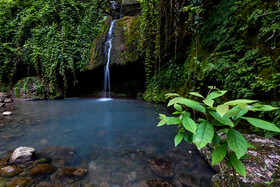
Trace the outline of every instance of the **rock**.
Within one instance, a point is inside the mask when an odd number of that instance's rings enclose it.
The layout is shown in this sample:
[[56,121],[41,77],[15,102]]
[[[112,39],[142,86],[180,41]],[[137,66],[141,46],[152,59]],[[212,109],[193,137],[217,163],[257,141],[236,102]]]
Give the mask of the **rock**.
[[[244,135],[250,144],[255,145],[256,149],[249,148],[247,152],[250,159],[242,160],[245,166],[246,170],[246,179],[239,175],[237,177],[238,181],[242,187],[242,185],[251,186],[255,186],[260,184],[264,184],[266,182],[276,181],[280,178],[280,174],[278,170],[280,162],[280,140],[272,138],[266,138],[252,135],[248,135],[244,134]],[[219,173],[213,176],[212,179],[213,186],[228,186],[231,184],[235,183],[232,171],[226,167],[226,163],[222,162],[217,165],[216,170],[218,166]],[[210,164],[210,158],[211,152],[206,146],[204,151],[202,148],[199,152]]]
[[4,107],[5,105],[5,103],[0,103],[0,107]]
[[65,166],[66,162],[65,160],[61,159],[56,159],[52,161],[52,164],[56,167],[61,167]]
[[16,166],[4,166],[6,167],[2,167],[0,170],[0,175],[4,177],[11,178],[9,177],[13,177],[17,175],[23,171],[18,167]]
[[0,127],[4,127],[6,125],[4,124],[0,124]]
[[135,186],[137,187],[171,187],[173,186],[169,183],[165,181],[161,180],[149,180],[141,182],[140,183]]
[[129,173],[127,177],[126,182],[128,182],[132,183],[136,181],[137,179],[137,172],[133,171]]
[[10,111],[6,111],[1,114],[4,116],[11,116],[12,114],[12,112]]
[[16,163],[23,164],[28,162],[31,161],[31,158],[33,154],[35,151],[35,149],[30,147],[20,147],[18,148],[12,153],[11,158],[11,163]]
[[148,160],[149,167],[151,170],[153,172],[159,176],[162,177],[166,178],[173,177],[174,173],[173,172],[173,165],[172,161],[165,158],[156,158],[158,157],[151,159]]
[[53,187],[54,185],[53,184],[49,182],[43,181],[44,182],[40,182],[40,183],[35,186],[37,187]]
[[4,100],[4,103],[9,103],[13,102],[13,100],[9,98],[8,98]]
[[121,6],[122,8],[122,14],[126,16],[132,16],[139,15],[141,11],[140,5],[140,1],[134,0],[122,0]]
[[0,158],[0,168],[1,168],[7,165],[8,163],[8,158]]
[[58,174],[61,177],[70,177],[81,178],[85,176],[85,174],[89,171],[86,169],[77,168],[71,167],[66,166],[64,167],[59,169]]
[[31,179],[27,178],[16,178],[18,179],[14,179],[8,186],[9,187],[26,187],[31,183]]
[[197,178],[192,175],[194,174],[182,173],[179,175],[179,180],[182,184],[190,187],[194,187],[199,186],[199,182]]
[[25,77],[17,82],[17,83],[13,89],[13,94],[16,98],[21,99],[33,100],[48,99],[55,99],[63,97],[63,93],[61,89],[57,87],[50,89],[51,86],[48,80],[40,78],[41,77]]
[[52,165],[48,164],[41,164],[37,165],[30,169],[29,174],[31,176],[39,175],[43,175],[51,173],[54,169],[54,167]]
[[48,147],[41,151],[40,153],[44,155],[53,159],[54,160],[62,159],[66,161],[68,163],[70,163],[74,161],[73,155],[75,152],[75,148],[73,147],[61,147],[51,146],[53,147]]
[[1,101],[3,99],[9,98],[10,97],[9,93],[5,92],[0,92],[0,97]]

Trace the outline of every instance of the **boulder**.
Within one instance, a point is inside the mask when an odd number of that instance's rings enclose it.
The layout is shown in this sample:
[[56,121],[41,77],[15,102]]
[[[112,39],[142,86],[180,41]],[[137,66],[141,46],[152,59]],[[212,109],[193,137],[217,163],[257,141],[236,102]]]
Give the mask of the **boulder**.
[[18,179],[14,179],[8,186],[9,187],[26,187],[31,183],[31,179],[27,178],[16,178]]
[[10,97],[9,93],[5,92],[0,92],[0,100],[3,101],[5,99]]
[[4,116],[11,116],[12,114],[12,112],[10,111],[6,111],[1,114]]
[[26,77],[18,81],[13,89],[13,94],[16,98],[21,99],[32,100],[51,99],[56,99],[61,98],[63,97],[63,93],[61,89],[57,87],[53,87],[47,80],[37,77]]
[[161,177],[168,178],[173,177],[174,174],[173,169],[174,171],[174,166],[171,160],[164,158],[160,158],[156,157],[148,160],[148,164],[151,171],[155,173],[157,175]]
[[0,107],[4,107],[5,105],[5,103],[0,103]]
[[4,100],[4,103],[10,103],[14,101],[10,98],[8,98]]
[[8,178],[13,177],[17,175],[23,171],[18,167],[16,166],[4,166],[6,167],[2,167],[0,170],[0,176]]
[[61,177],[70,177],[79,178],[83,178],[88,171],[87,169],[76,168],[72,167],[65,166],[65,167],[60,168],[58,172],[58,175]]
[[138,187],[171,187],[173,186],[169,183],[165,181],[161,180],[146,180],[148,181],[143,181],[136,185]]
[[28,162],[31,161],[31,158],[35,151],[35,149],[30,147],[20,147],[18,148],[12,153],[10,161],[12,162],[10,163],[14,163],[23,164]]
[[[246,170],[246,179],[241,176],[242,175],[237,174],[237,179],[241,186],[243,185],[250,186],[255,186],[262,185],[266,182],[271,182],[276,185],[280,185],[280,170],[279,166],[280,162],[280,140],[272,138],[266,138],[252,135],[248,135],[244,134],[250,144],[255,145],[256,149],[249,148],[247,152],[249,158],[245,160],[242,160],[245,166]],[[234,179],[232,170],[227,168],[225,162],[218,163],[213,169],[220,172],[213,176],[212,179],[213,186],[224,187],[228,186],[235,183],[235,179]],[[205,147],[204,149],[198,150],[203,157],[210,163],[211,163],[210,159],[211,151],[209,148]]]
[[37,165],[30,169],[29,174],[30,176],[43,175],[51,173],[54,169],[54,167],[52,165],[48,164],[40,164],[38,165]]
[[140,0],[122,0],[121,7],[121,13],[126,16],[132,16],[139,15],[141,11],[140,2]]

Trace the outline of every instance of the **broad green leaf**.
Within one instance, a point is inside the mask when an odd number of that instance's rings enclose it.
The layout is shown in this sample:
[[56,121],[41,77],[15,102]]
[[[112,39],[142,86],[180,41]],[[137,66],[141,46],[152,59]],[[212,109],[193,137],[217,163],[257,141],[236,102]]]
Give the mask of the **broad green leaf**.
[[212,90],[213,88],[214,90],[214,86],[208,86],[208,88]]
[[217,106],[216,110],[218,114],[222,117],[229,111],[229,106],[227,105],[221,105]]
[[212,123],[214,126],[223,126],[225,125],[216,120],[213,120]]
[[253,105],[252,104],[251,109],[254,111],[270,111],[275,110],[280,108],[278,108],[274,107],[270,105],[263,105],[258,103]]
[[228,111],[227,112],[225,115],[229,117],[234,117],[239,113],[241,109],[237,106],[234,107]]
[[181,114],[181,112],[177,111],[176,111],[171,114],[178,115],[176,114]]
[[215,100],[210,99],[206,99],[202,101],[208,106],[213,107],[214,101]]
[[175,146],[176,148],[178,144],[183,140],[184,136],[184,134],[183,133],[179,133],[175,136],[174,140]]
[[166,115],[163,114],[159,114],[159,119],[166,119]]
[[280,129],[272,123],[259,119],[255,118],[247,117],[243,117],[241,118],[247,120],[250,124],[256,127],[267,130],[275,132],[280,132]]
[[244,155],[246,154],[247,150],[247,141],[241,133],[231,128],[230,128],[227,134],[227,141],[229,148],[233,151],[234,151],[238,158],[238,159]]
[[239,100],[234,100],[224,103],[224,105],[234,105],[245,104],[249,104],[257,102],[257,100],[253,100],[241,99],[237,99]]
[[222,96],[228,91],[213,91],[215,92],[211,92],[207,97],[206,100],[210,99],[214,99]]
[[224,133],[228,133],[228,129],[222,129],[216,132],[218,133],[218,134],[223,132]]
[[174,108],[180,112],[182,112],[182,106],[178,104],[174,104]]
[[207,121],[205,121],[197,126],[196,134],[194,135],[193,140],[197,147],[200,149],[205,146],[209,143],[211,143],[214,135],[214,129],[212,125],[212,124]]
[[247,143],[247,147],[249,148],[256,149],[256,147],[248,142]]
[[176,125],[181,123],[180,119],[177,117],[167,117],[166,120],[166,124],[169,125]]
[[181,100],[184,98],[182,97],[177,97],[175,98],[170,100],[167,106],[169,107],[170,106],[176,104]]
[[195,92],[190,92],[190,94],[201,98],[205,98],[200,94]]
[[198,123],[202,123],[206,121],[205,119],[200,118],[198,119],[197,120]]
[[215,149],[212,153],[212,165],[213,165],[223,160],[225,157],[227,153],[227,144],[224,144]]
[[165,98],[167,98],[167,99],[171,97],[179,97],[179,94],[175,93],[167,93],[169,94],[165,94]]
[[193,133],[189,132],[187,132],[184,137],[184,140],[189,143],[193,143]]
[[185,115],[189,117],[191,116],[190,112],[184,111],[183,110],[182,115]]
[[220,138],[216,132],[214,132],[213,143],[214,146],[216,146],[220,144]]
[[241,118],[243,116],[248,113],[248,110],[244,109],[241,109],[237,115],[236,115],[235,119]]
[[183,104],[186,106],[201,112],[204,113],[206,112],[206,109],[199,103],[195,101],[188,99],[184,99],[180,100],[176,103]]
[[162,126],[166,124],[166,120],[164,119],[160,121],[157,126],[158,127]]
[[234,125],[232,121],[231,122],[230,118],[224,115],[222,118],[217,112],[213,111],[209,111],[210,115],[214,117],[214,119],[215,119],[219,122],[225,125],[227,125],[233,127]]
[[196,132],[197,126],[193,120],[188,116],[187,115],[183,115],[182,122],[183,125],[185,129],[193,133],[194,135]]
[[229,154],[228,157],[229,155],[230,162],[234,169],[239,173],[245,178],[246,178],[246,170],[244,164],[237,158],[235,154]]

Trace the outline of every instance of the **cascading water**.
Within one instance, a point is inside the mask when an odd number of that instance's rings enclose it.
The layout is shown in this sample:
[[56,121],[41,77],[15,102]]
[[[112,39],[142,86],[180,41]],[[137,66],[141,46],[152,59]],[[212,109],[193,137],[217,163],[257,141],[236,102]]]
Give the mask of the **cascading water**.
[[107,56],[106,60],[106,64],[104,72],[104,96],[105,98],[109,98],[111,97],[110,90],[110,71],[109,73],[110,56],[112,47],[113,33],[114,27],[117,20],[113,20],[111,23],[107,36],[107,41],[105,43],[105,53]]

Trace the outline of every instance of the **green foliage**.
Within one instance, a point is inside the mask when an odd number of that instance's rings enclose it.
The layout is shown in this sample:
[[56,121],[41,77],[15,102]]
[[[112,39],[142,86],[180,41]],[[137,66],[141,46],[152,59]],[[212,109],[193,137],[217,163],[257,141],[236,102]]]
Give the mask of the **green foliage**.
[[29,1],[1,1],[0,4],[0,62],[0,81],[9,82],[14,81],[15,77],[32,76],[39,76],[49,80],[52,88],[58,84],[63,84],[66,91],[68,85],[75,83],[75,73],[86,70],[88,65],[91,43],[101,28],[103,17],[102,12],[105,2],[101,0],[95,0],[91,1],[85,0],[81,1],[49,0],[44,1],[40,0],[31,0]]
[[[244,136],[239,132],[237,127],[242,119],[246,121],[250,124],[256,127],[274,132],[280,134],[280,129],[273,124],[269,122],[255,118],[243,116],[248,112],[263,111],[270,111],[278,109],[269,105],[262,105],[256,100],[241,99],[225,102],[219,105],[216,104],[218,99],[224,95],[228,91],[219,90],[213,87],[208,87],[211,89],[206,97],[196,92],[192,92],[189,94],[195,96],[203,102],[199,102],[181,97],[175,94],[168,94],[169,98],[171,96],[175,97],[169,101],[168,106],[174,106],[176,112],[172,113],[177,117],[168,117],[162,114],[160,114],[158,126],[169,125],[178,125],[178,132],[174,139],[175,147],[184,139],[190,143],[194,143],[200,149],[208,145],[213,148],[212,157],[212,163],[213,165],[224,160],[229,160],[232,167],[244,177],[246,178],[246,172],[244,164],[239,160],[244,157],[247,152],[248,147],[254,147],[249,144]],[[191,109],[201,113],[200,118],[196,121],[190,118],[191,114],[186,110]],[[214,102],[209,103],[210,99]]]

